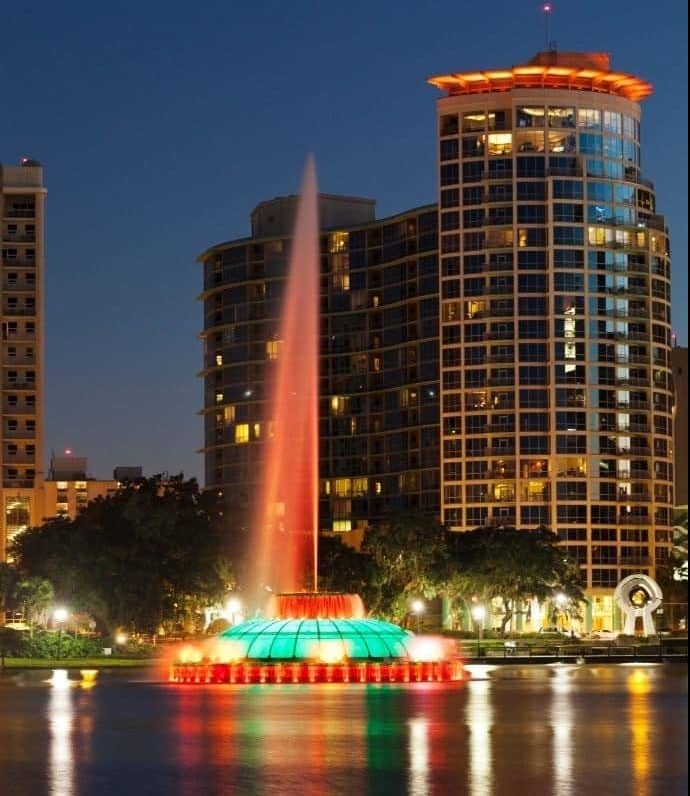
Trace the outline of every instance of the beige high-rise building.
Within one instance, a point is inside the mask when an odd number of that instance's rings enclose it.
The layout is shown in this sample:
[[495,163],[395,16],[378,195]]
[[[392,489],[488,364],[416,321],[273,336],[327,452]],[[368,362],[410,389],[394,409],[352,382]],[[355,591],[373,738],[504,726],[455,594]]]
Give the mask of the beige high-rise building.
[[674,346],[671,352],[671,361],[673,372],[674,402],[674,459],[675,503],[676,507],[688,506],[688,402],[689,398],[688,389],[688,347]]
[[458,531],[489,525],[549,526],[581,565],[591,599],[588,626],[609,626],[613,612],[613,588],[626,574],[651,573],[669,556],[673,498],[672,414],[669,242],[664,218],[656,212],[655,189],[642,170],[640,101],[653,92],[649,82],[612,69],[608,54],[543,52],[522,66],[439,76],[429,81],[445,93],[438,101],[439,167],[439,239],[441,283],[442,502],[444,523]]
[[24,157],[18,166],[0,165],[0,214],[2,221],[1,351],[2,363],[2,384],[0,460],[1,481],[0,548],[0,561],[6,560],[7,546],[15,534],[40,520],[39,492],[36,488],[42,480],[43,442],[43,306],[44,266],[44,206],[46,190],[43,184],[43,168],[35,161]]

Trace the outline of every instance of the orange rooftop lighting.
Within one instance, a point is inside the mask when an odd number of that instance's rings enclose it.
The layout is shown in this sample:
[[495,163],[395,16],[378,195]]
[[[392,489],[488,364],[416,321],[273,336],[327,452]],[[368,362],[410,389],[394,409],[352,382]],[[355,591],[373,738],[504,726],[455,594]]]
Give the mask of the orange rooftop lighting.
[[553,89],[587,91],[619,96],[638,102],[653,94],[652,84],[631,74],[612,71],[610,67],[610,56],[606,53],[561,53],[556,51],[540,52],[526,64],[510,68],[434,76],[428,79],[429,83],[446,92],[448,96],[504,92],[522,88],[533,89]]

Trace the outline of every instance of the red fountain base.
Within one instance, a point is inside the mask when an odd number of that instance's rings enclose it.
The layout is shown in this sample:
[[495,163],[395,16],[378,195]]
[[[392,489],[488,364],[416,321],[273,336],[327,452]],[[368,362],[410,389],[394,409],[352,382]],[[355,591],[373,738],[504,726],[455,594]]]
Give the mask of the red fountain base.
[[460,660],[425,662],[401,661],[391,662],[327,664],[304,661],[292,663],[261,663],[255,662],[225,663],[174,664],[171,673],[171,681],[179,683],[199,684],[224,683],[234,684],[367,683],[409,683],[461,681],[467,679],[467,674]]
[[170,669],[170,681],[178,683],[279,684],[294,683],[407,683],[464,681],[467,675],[457,651],[447,639],[419,636],[387,622],[366,618],[363,603],[357,594],[274,594],[268,602],[265,618],[249,620],[226,631],[212,641],[185,646]]

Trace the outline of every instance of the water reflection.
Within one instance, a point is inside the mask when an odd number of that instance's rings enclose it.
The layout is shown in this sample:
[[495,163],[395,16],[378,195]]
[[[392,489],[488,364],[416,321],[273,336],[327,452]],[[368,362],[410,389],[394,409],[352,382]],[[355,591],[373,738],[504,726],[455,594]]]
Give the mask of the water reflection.
[[492,742],[491,731],[493,723],[493,711],[491,701],[491,683],[489,679],[469,682],[469,696],[466,709],[466,720],[470,730],[469,742],[470,746],[470,793],[474,796],[487,796],[492,793]]
[[65,670],[55,670],[51,682],[50,696],[48,704],[48,722],[50,730],[49,774],[50,792],[54,796],[71,796],[74,792],[74,765],[72,743],[72,735],[74,715],[73,706],[73,691]]
[[651,727],[649,698],[650,690],[650,671],[640,668],[634,670],[628,677],[626,682],[630,696],[628,711],[628,718],[631,734],[631,742],[630,755],[636,796],[650,796],[650,743]]
[[560,796],[571,796],[573,792],[574,730],[573,716],[572,683],[573,667],[566,666],[554,668],[551,683],[553,695],[551,702],[550,719],[553,732],[553,741],[552,746],[554,790]]
[[413,796],[427,796],[431,793],[429,783],[429,720],[420,716],[409,720],[408,724],[409,734],[409,766],[410,782],[409,793]]
[[502,666],[459,688],[430,683],[422,686],[224,686],[174,687],[164,684],[128,682],[125,677],[100,675],[96,687],[84,689],[77,678],[70,684],[61,675],[46,684],[46,677],[0,678],[0,796],[48,793],[54,796],[120,796],[127,794],[198,796],[233,794],[320,796],[397,794],[419,796],[438,794],[573,796],[608,793],[654,796],[687,792],[687,667],[661,666],[654,668],[587,665],[550,667]]

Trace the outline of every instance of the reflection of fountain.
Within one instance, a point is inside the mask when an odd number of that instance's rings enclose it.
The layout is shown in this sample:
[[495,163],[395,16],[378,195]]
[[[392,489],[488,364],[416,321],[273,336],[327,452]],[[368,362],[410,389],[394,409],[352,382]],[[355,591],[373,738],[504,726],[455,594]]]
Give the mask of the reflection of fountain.
[[[462,680],[465,673],[457,654],[451,654],[452,641],[420,637],[386,622],[366,618],[362,601],[357,595],[317,594],[318,484],[318,405],[319,275],[318,202],[313,159],[308,160],[296,220],[282,312],[276,369],[271,386],[262,478],[262,491],[254,524],[254,548],[251,582],[259,589],[273,592],[262,617],[234,625],[208,644],[185,646],[171,670],[171,680],[179,682],[393,682]],[[312,592],[302,592],[309,580]]]

